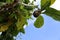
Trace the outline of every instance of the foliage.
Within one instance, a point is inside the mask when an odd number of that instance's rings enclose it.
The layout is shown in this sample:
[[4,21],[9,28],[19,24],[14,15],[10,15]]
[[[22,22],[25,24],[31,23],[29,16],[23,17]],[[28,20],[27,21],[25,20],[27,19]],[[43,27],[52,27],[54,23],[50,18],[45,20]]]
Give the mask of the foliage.
[[45,12],[45,14],[51,17],[55,20],[60,21],[60,11],[58,11],[55,9],[51,8],[47,8]]
[[[35,23],[34,21],[34,26],[37,28],[41,28],[42,27],[44,23],[44,19],[42,15],[40,14],[46,14],[46,15],[51,17],[55,20],[60,21],[60,11],[59,11],[55,9],[50,7],[55,1],[56,0],[41,0],[41,6],[40,4],[41,8],[41,9],[37,7],[37,6],[32,3],[37,0],[34,0],[31,4],[29,0],[0,0],[0,32],[2,32],[2,34],[0,36],[0,40],[14,40],[13,36],[14,37],[15,35],[16,37],[19,32],[21,33],[25,33],[24,26],[25,25],[29,24],[28,23],[27,20],[32,18],[30,17],[33,15],[36,19]],[[32,15],[31,10],[33,13],[33,9],[35,9],[36,8],[39,10],[35,10],[33,14]],[[44,11],[45,10],[45,12],[41,12]]]
[[[41,15],[39,16],[38,17],[35,22],[34,25],[36,28],[41,28],[44,23],[44,20],[42,16]],[[38,25],[37,26],[37,24],[38,24]]]

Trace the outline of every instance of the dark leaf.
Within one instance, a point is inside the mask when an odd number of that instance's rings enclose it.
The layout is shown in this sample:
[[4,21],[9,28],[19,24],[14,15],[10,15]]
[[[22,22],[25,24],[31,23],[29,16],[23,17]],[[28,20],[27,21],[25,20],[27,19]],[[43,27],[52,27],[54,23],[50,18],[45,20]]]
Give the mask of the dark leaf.
[[24,0],[24,3],[28,4],[30,1],[28,0]]
[[24,28],[21,28],[20,31],[21,33],[25,34],[25,32]]
[[45,14],[51,17],[55,20],[60,21],[60,11],[57,10],[52,8],[47,8],[45,12]]

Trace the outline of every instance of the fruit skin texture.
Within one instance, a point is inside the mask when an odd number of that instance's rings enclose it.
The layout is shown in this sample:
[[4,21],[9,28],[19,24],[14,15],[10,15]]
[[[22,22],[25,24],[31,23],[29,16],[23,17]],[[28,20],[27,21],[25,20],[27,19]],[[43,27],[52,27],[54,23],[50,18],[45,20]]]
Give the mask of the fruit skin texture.
[[38,17],[41,13],[41,10],[37,10],[35,11],[34,11],[33,15],[34,17]]

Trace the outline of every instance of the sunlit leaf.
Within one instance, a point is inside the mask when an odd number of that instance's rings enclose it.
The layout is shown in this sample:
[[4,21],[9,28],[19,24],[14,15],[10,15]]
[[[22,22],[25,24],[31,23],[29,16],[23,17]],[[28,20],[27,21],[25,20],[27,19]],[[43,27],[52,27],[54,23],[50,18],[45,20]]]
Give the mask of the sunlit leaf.
[[0,27],[0,32],[2,32],[8,29],[8,25],[4,25]]
[[57,0],[51,0],[51,6],[55,1]]
[[6,31],[8,28],[8,27],[13,23],[9,21],[7,24],[0,24],[0,32]]
[[15,24],[17,25],[17,29],[20,30],[22,27],[23,29],[23,25],[24,26],[26,22],[26,18],[24,16],[20,15],[19,19],[18,17],[18,22]]
[[41,0],[41,6],[44,6],[46,4],[47,0]]
[[34,26],[37,28],[41,28],[43,26],[44,22],[44,20],[42,16],[40,15],[36,20],[34,23]]

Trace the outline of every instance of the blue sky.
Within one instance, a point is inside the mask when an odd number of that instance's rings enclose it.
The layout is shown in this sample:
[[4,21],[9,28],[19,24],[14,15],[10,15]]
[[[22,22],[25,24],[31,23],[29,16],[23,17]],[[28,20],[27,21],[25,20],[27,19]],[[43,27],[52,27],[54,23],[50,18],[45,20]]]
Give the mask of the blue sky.
[[[54,20],[50,17],[45,15],[41,15],[44,17],[44,26],[43,24],[42,28],[36,29],[38,28],[35,28],[33,24],[35,20],[35,17],[34,20],[29,20],[29,22],[28,20],[29,24],[25,29],[25,34],[22,34],[20,37],[20,32],[18,35],[16,39],[19,40],[21,36],[22,40],[60,40],[60,22]],[[58,0],[50,7],[56,8],[54,9],[60,10],[60,5],[59,7],[60,3],[60,0]]]

